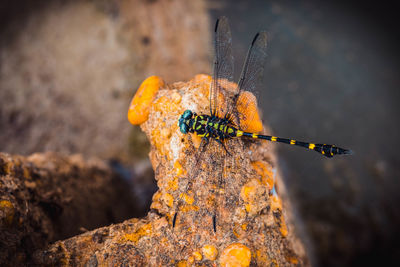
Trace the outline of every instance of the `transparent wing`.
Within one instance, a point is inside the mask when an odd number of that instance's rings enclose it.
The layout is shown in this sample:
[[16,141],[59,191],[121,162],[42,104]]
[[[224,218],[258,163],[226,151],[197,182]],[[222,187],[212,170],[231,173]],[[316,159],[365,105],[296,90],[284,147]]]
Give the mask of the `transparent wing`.
[[215,35],[214,44],[215,54],[213,72],[213,77],[210,88],[210,92],[209,96],[210,100],[210,114],[215,115],[219,112],[223,112],[219,106],[218,99],[224,96],[223,95],[221,88],[226,88],[228,83],[233,80],[233,75],[234,69],[233,64],[232,45],[232,41],[230,28],[226,17],[222,17],[217,20],[215,27]]
[[[254,93],[261,82],[264,70],[264,65],[266,58],[267,36],[266,32],[260,32],[255,35],[248,51],[237,88],[234,97],[230,100],[233,102],[228,104],[229,109],[225,115],[226,118],[232,119],[235,124],[241,128],[242,128],[242,122],[247,121],[251,121],[255,114],[254,110],[255,100]],[[251,108],[250,105],[253,105]]]

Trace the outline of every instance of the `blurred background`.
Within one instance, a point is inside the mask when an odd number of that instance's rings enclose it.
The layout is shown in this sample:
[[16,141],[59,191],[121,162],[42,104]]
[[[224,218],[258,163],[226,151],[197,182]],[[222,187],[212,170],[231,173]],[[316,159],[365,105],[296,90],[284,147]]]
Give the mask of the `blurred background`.
[[219,1],[147,0],[94,1],[6,0],[0,3],[0,152],[27,155],[35,152],[52,151],[66,154],[79,153],[108,160],[119,170],[132,169],[126,176],[134,181],[134,193],[142,198],[144,215],[156,187],[147,157],[149,146],[139,128],[129,124],[126,115],[130,100],[140,83],[149,75],[159,75],[168,82],[188,80],[198,73],[211,73],[213,25],[218,17],[224,15],[230,19],[237,79],[249,44],[257,30],[267,30],[269,38],[268,52],[263,85],[258,92],[264,122],[270,126],[274,135],[308,141],[336,144],[354,151],[352,156],[327,159],[315,153],[283,145],[277,145],[280,169],[309,241],[308,246],[315,266],[345,266],[394,265],[396,257],[400,252],[400,197],[399,114],[400,87],[397,16],[395,6],[364,2],[360,5],[349,3],[309,1]]

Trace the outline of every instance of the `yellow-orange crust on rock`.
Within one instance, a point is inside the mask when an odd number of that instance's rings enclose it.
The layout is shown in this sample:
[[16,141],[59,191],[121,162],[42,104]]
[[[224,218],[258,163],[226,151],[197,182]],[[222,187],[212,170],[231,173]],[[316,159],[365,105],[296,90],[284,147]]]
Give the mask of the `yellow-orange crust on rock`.
[[240,121],[241,129],[245,131],[252,132],[261,132],[263,128],[258,112],[257,105],[256,97],[250,92],[244,90],[239,96],[237,103],[237,109],[240,115]]
[[242,244],[238,243],[235,243],[230,245],[226,248],[223,251],[220,258],[220,262],[221,266],[227,267],[233,266],[242,267],[249,266],[251,261],[251,253],[250,249],[246,246]]
[[270,165],[262,161],[253,161],[255,162],[251,162],[251,164],[254,169],[260,177],[261,182],[265,185],[267,185],[269,190],[273,190],[272,189],[274,185],[274,174]]
[[218,254],[218,251],[216,247],[212,245],[206,245],[202,247],[202,253],[205,258],[212,261],[216,259]]
[[156,76],[151,76],[143,81],[132,100],[129,107],[128,114],[128,119],[132,125],[140,125],[148,119],[149,111],[151,105],[159,89],[165,85],[164,81],[160,77]]

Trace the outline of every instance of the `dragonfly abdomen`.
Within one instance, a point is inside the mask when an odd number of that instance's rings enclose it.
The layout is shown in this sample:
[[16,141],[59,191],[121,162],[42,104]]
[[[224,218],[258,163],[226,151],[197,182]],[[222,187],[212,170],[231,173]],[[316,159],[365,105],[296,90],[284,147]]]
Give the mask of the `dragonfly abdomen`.
[[275,142],[285,143],[286,144],[300,146],[308,149],[313,150],[327,157],[332,157],[335,155],[348,154],[352,154],[351,150],[344,149],[336,146],[335,145],[325,144],[318,144],[306,142],[299,141],[292,139],[282,138],[274,136],[261,135],[253,133],[243,132],[239,134],[241,134],[245,136],[257,139],[261,139],[270,141]]

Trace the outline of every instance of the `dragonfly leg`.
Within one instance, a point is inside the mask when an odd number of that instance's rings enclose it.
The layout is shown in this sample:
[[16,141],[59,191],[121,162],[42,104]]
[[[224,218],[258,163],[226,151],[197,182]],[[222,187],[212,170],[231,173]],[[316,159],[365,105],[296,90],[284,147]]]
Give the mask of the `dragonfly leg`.
[[213,223],[213,228],[215,234],[216,232],[216,215],[214,214],[212,219]]
[[215,139],[224,149],[229,156],[233,156],[231,154],[227,149],[224,143],[225,142],[223,142],[219,139]]
[[174,229],[176,222],[178,212],[175,212],[172,223]]
[[209,143],[209,138],[204,136],[203,136],[201,140],[200,147],[199,145],[200,153],[202,153],[203,152],[205,148]]
[[[209,138],[205,136],[203,136],[201,140],[201,142],[195,157],[196,160],[193,168],[191,169],[195,170],[188,178],[188,182],[183,192],[186,193],[191,188],[192,184],[191,180],[197,176],[197,174],[198,166],[200,162],[202,157],[202,153],[205,149],[205,148],[209,143]],[[180,200],[177,205],[177,207],[173,217],[172,224],[173,228],[175,227],[179,210],[179,209],[182,204],[182,203]]]

